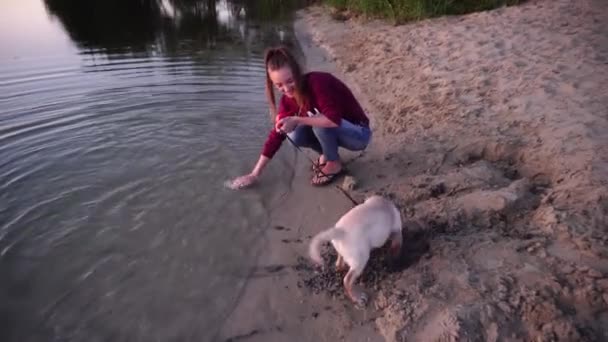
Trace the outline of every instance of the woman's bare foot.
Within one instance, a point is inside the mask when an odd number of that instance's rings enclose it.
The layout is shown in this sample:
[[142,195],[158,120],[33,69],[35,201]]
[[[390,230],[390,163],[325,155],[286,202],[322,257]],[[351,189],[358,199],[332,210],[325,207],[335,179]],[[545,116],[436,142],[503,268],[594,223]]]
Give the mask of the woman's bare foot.
[[325,166],[326,162],[326,159],[324,155],[322,153],[318,158],[316,162],[312,164],[312,171],[315,173],[319,172],[320,169]]
[[327,162],[326,158],[322,153],[319,157],[319,162],[322,166],[323,165]]

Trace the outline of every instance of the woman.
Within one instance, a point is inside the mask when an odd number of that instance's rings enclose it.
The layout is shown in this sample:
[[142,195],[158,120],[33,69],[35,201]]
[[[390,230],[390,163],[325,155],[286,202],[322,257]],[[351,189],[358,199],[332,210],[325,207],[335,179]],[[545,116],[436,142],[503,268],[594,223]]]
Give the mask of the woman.
[[[254,184],[260,176],[264,168],[280,147],[287,133],[295,145],[312,149],[320,155],[313,168],[313,176],[310,182],[314,185],[326,185],[344,171],[338,153],[338,146],[353,151],[360,151],[368,146],[371,136],[368,118],[348,87],[333,75],[323,72],[311,72],[303,74],[300,66],[289,50],[284,47],[267,49],[265,56],[266,76],[266,92],[271,114],[275,120],[274,128],[269,134],[257,163],[251,173],[239,177],[232,181],[232,187],[241,188]],[[273,86],[282,93],[277,111]]]

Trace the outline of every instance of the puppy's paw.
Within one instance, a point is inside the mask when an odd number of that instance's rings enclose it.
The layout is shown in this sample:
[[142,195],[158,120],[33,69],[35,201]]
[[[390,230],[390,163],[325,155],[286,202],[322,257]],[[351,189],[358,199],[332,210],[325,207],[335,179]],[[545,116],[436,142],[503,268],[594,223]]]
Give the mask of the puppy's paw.
[[365,292],[361,291],[358,295],[355,301],[356,306],[361,308],[365,308],[367,305],[369,301],[369,297],[368,296]]

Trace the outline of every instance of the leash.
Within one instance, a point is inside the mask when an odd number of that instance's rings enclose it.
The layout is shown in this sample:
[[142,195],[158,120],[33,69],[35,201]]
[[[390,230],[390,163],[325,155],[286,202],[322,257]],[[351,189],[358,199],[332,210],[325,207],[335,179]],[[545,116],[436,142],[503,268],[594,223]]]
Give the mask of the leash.
[[[282,131],[281,132],[296,149],[303,154],[304,154],[306,158],[310,161],[312,165],[315,165],[315,161],[306,154],[289,136],[288,134]],[[359,204],[350,196],[350,194],[341,187],[337,185],[334,185],[337,189],[341,191],[352,203],[355,207]],[[320,166],[317,171],[323,176],[329,179],[329,176],[321,170]]]

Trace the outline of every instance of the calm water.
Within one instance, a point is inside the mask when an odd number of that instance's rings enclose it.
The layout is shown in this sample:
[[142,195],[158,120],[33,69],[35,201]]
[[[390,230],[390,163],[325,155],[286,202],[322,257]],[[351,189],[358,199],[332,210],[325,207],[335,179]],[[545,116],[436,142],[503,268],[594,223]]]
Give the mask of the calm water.
[[268,182],[274,178],[289,182],[287,156],[279,156],[265,175],[265,187],[237,194],[221,187],[224,180],[248,171],[257,158],[269,125],[264,94],[263,48],[281,41],[292,42],[290,15],[295,5],[285,1],[90,0],[1,0],[0,9],[0,341],[211,341],[234,305],[261,244],[260,233],[267,228],[269,211],[283,185]]

